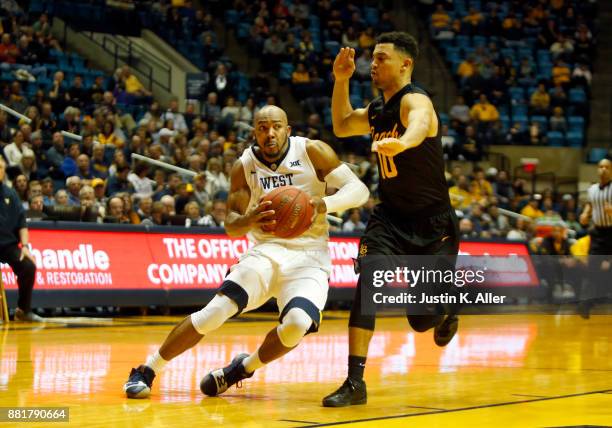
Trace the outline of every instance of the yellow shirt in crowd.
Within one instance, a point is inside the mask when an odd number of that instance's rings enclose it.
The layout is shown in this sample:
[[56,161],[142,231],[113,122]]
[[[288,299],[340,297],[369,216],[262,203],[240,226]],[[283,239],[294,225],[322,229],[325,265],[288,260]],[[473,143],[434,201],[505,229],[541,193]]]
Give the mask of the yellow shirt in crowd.
[[495,121],[499,119],[499,113],[495,106],[489,103],[477,103],[471,108],[470,113],[471,117],[478,120],[482,122],[486,122]]
[[524,215],[533,219],[536,219],[545,215],[544,214],[540,209],[534,208],[530,205],[528,204],[521,210],[520,214]]
[[451,204],[453,208],[463,210],[467,209],[471,206],[472,202],[472,195],[467,191],[457,186],[453,186],[449,188],[449,193]]

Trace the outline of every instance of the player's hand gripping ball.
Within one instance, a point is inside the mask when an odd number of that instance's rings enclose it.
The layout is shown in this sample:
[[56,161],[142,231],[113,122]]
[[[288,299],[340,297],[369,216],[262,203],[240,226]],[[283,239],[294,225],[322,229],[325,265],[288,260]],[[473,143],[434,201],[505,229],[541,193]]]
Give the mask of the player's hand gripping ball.
[[312,223],[314,215],[314,208],[310,202],[311,197],[305,192],[293,186],[285,186],[276,189],[265,195],[261,201],[272,201],[268,209],[275,211],[276,225],[272,228],[264,226],[262,230],[272,233],[277,237],[286,239],[298,237],[307,230],[308,230]]

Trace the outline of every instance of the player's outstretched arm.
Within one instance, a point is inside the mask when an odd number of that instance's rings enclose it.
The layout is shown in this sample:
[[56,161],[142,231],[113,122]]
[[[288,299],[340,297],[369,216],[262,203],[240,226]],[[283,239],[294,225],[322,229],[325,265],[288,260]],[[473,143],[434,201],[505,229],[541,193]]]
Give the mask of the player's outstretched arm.
[[432,129],[432,122],[434,114],[434,109],[430,99],[422,94],[407,94],[402,98],[400,116],[406,130],[400,138],[386,138],[372,143],[372,150],[391,157],[396,155],[402,151],[417,147],[426,139]]
[[271,201],[262,202],[248,210],[251,193],[245,177],[244,169],[241,161],[237,160],[232,168],[230,180],[230,191],[228,197],[228,213],[225,222],[225,230],[228,235],[234,237],[239,237],[244,235],[250,230],[255,227],[260,227],[265,225],[271,227],[275,225],[274,216],[275,212],[268,209],[271,204]]
[[367,109],[363,108],[355,110],[351,107],[349,96],[349,82],[351,77],[355,70],[355,50],[351,48],[342,48],[335,59],[333,66],[334,80],[335,78],[332,99],[332,119],[334,134],[338,137],[347,137],[357,135],[369,134],[369,123],[367,113]]
[[368,189],[362,181],[344,164],[339,159],[337,155],[329,145],[321,141],[315,140],[310,140],[307,145],[307,153],[317,173],[319,180],[326,182],[328,186],[339,189],[334,195],[324,197],[320,201],[312,200],[317,209],[317,213],[334,212],[339,212],[351,208],[360,206],[366,203],[370,194]]

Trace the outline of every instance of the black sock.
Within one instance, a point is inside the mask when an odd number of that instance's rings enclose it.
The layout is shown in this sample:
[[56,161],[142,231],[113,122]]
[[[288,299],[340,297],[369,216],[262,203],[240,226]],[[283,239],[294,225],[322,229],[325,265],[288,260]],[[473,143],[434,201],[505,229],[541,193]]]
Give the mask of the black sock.
[[363,381],[366,359],[366,357],[355,356],[349,355],[348,362],[348,377],[353,380]]

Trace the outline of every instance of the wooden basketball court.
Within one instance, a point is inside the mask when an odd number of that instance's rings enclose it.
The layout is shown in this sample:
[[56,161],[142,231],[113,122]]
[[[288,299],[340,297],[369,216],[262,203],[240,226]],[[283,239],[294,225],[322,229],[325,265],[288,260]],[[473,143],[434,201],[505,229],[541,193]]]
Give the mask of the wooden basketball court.
[[258,314],[228,323],[197,346],[172,362],[155,381],[152,398],[148,400],[127,400],[121,389],[131,367],[141,364],[148,353],[154,352],[179,317],[154,317],[107,320],[65,319],[43,325],[11,323],[0,327],[0,406],[69,406],[70,425],[86,427],[244,426],[253,427],[359,426],[386,427],[423,426],[487,427],[612,425],[612,316],[593,316],[588,322],[574,315],[525,316],[513,315],[462,317],[459,334],[448,347],[441,349],[434,346],[431,332],[419,334],[410,330],[404,318],[383,318],[378,320],[366,371],[369,399],[368,405],[337,409],[321,408],[321,398],[339,386],[345,377],[347,353],[347,313],[327,313],[321,331],[315,335],[309,335],[295,351],[259,371],[239,389],[232,388],[220,398],[206,398],[199,392],[199,381],[209,370],[226,365],[238,352],[253,351],[277,318],[271,315]]

